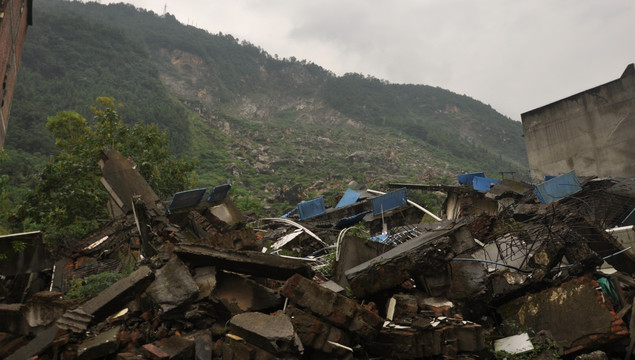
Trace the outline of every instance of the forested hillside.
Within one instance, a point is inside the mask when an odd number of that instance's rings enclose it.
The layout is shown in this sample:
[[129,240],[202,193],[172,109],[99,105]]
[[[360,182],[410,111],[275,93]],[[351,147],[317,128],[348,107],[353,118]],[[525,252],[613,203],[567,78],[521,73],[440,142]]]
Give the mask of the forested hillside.
[[[169,134],[170,146],[175,153],[197,160],[197,172],[200,185],[207,187],[226,182],[233,182],[238,203],[244,208],[262,208],[263,201],[276,214],[301,198],[341,191],[350,180],[379,185],[392,181],[433,182],[452,182],[456,173],[464,171],[485,171],[493,177],[501,171],[527,172],[521,124],[503,116],[489,106],[469,97],[431,86],[394,84],[361,74],[337,75],[306,60],[279,59],[256,46],[227,34],[214,34],[179,23],[172,15],[162,16],[124,4],[109,5],[51,0],[34,2],[34,25],[29,28],[13,104],[5,149],[8,157],[1,166],[2,173],[9,175],[10,201],[18,201],[21,190],[33,186],[33,179],[48,156],[54,153],[53,141],[44,126],[47,119],[62,110],[75,110],[90,119],[90,106],[98,96],[114,97],[122,106],[120,110],[124,122],[131,124],[139,120],[157,125]],[[291,188],[298,196],[288,196]]]

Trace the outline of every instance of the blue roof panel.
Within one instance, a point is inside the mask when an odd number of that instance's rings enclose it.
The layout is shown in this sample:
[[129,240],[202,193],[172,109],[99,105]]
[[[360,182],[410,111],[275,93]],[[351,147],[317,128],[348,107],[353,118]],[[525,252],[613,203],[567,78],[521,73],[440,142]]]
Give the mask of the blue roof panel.
[[335,207],[335,208],[339,208],[350,205],[356,203],[360,196],[361,195],[357,192],[349,188],[344,194]]
[[206,188],[197,189],[184,191],[175,193],[170,204],[168,208],[168,212],[180,209],[198,205],[201,201],[206,191]]
[[401,189],[375,197],[371,201],[373,209],[373,215],[377,216],[381,214],[382,212],[386,212],[407,205],[407,195],[406,188],[401,188]]
[[222,184],[224,185],[219,185],[214,187],[211,192],[207,199],[208,202],[219,202],[224,201],[232,187],[232,185],[230,184]]
[[325,213],[326,209],[325,208],[324,202],[322,197],[319,198],[302,202],[297,205],[299,215],[299,219],[303,220]]
[[570,172],[556,177],[555,177],[540,184],[536,185],[535,191],[542,203],[547,204],[558,201],[582,190],[579,180],[576,175],[574,170]]
[[472,185],[473,183],[473,178],[476,177],[485,177],[485,174],[482,172],[474,172],[476,173],[460,174],[458,176],[458,181],[460,185]]

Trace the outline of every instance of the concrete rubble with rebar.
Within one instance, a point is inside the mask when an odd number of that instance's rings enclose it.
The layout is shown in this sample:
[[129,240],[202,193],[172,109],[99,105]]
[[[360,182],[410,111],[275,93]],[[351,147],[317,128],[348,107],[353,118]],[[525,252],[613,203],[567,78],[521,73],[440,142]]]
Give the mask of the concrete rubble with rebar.
[[[130,166],[118,166],[119,156],[111,151],[105,159],[104,178],[111,196],[112,222],[46,261],[39,260],[45,247],[39,234],[28,234],[34,245],[25,256],[31,263],[8,266],[0,312],[0,359],[343,359],[494,358],[508,348],[543,358],[570,357],[600,351],[612,357],[629,357],[635,340],[631,310],[635,293],[633,227],[627,223],[635,205],[635,180],[581,178],[582,190],[546,205],[538,199],[533,185],[509,180],[498,182],[485,192],[464,186],[386,185],[387,195],[353,185],[357,200],[340,207],[304,209],[303,219],[292,213],[283,218],[256,219],[244,217],[229,197],[187,204],[187,193],[177,208],[168,209]],[[404,198],[391,198],[391,187],[419,191],[443,191],[448,195],[437,219]],[[126,274],[102,291],[80,300],[67,296],[77,279],[106,273]]]

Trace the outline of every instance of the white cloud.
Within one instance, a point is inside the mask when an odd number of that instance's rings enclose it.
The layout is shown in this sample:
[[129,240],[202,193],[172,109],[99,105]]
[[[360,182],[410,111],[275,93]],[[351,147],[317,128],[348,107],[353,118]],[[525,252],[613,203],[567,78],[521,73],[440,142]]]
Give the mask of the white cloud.
[[162,14],[164,8],[183,22],[215,33],[223,32],[259,46],[269,53],[311,61],[339,75],[348,72],[357,72],[393,82],[438,86],[483,101],[509,117],[519,120],[521,113],[618,78],[627,65],[635,61],[635,43],[631,40],[635,30],[635,3],[631,0],[542,0],[522,1],[500,0],[402,0],[394,2],[375,0],[310,0],[304,1],[284,0],[202,1],[186,0],[130,0],[130,4]]

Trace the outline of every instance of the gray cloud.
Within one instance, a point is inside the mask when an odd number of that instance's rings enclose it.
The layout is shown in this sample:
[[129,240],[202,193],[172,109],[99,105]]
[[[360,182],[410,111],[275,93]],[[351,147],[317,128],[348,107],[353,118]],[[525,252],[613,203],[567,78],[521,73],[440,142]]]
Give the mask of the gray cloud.
[[635,61],[635,43],[631,40],[635,30],[635,3],[631,0],[543,0],[521,1],[499,0],[402,0],[395,2],[375,0],[310,0],[304,1],[282,0],[207,1],[181,0],[129,0],[130,4],[162,14],[164,8],[183,22],[216,33],[228,33],[259,46],[269,53],[311,61],[339,75],[349,72],[366,74],[395,83],[410,83],[437,86],[483,101],[513,119],[519,120],[521,113],[612,80],[620,76],[626,65]]

